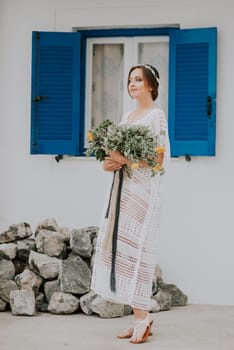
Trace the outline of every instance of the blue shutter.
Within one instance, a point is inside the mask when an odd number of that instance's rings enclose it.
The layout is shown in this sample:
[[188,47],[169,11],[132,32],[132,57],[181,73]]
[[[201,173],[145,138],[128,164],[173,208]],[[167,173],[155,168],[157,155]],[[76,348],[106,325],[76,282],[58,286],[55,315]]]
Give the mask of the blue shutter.
[[202,28],[200,29],[172,30],[170,34],[170,63],[169,72],[170,76],[169,93],[169,131],[171,146],[171,156],[189,155],[194,156],[215,156],[215,150],[216,109],[216,73],[217,39],[217,28]]
[[58,154],[77,155],[79,152],[80,98],[80,33],[38,32],[32,32],[32,90],[31,113],[31,154]]

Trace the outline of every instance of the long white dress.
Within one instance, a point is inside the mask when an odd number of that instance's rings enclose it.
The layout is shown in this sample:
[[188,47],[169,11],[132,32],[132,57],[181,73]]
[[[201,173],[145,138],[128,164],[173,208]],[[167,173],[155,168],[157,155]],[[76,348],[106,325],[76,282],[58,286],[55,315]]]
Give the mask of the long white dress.
[[[157,175],[152,178],[150,169],[146,168],[141,168],[134,171],[131,178],[124,176],[121,195],[115,268],[116,291],[112,292],[110,286],[111,260],[111,251],[107,252],[103,249],[103,245],[106,234],[107,221],[105,215],[108,204],[109,194],[109,189],[106,199],[101,219],[97,241],[93,272],[92,276],[91,289],[104,298],[111,301],[130,305],[135,308],[148,310],[150,305],[150,299],[152,292],[152,282],[157,260],[157,249],[158,237],[160,226],[160,202],[161,184],[164,175]],[[165,146],[164,164],[162,165],[166,168],[170,153],[167,125],[164,113],[161,109],[155,108],[148,113],[145,117],[134,122],[134,125],[141,125],[148,126],[158,137],[160,145]],[[130,112],[124,114],[120,124],[128,124],[128,119]]]

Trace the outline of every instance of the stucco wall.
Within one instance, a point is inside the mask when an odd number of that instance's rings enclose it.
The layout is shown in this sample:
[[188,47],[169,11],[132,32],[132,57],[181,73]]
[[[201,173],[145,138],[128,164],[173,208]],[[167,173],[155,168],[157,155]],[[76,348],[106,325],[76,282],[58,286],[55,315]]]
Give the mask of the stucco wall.
[[0,183],[0,231],[4,230],[11,224],[27,220],[34,228],[39,221],[48,217],[55,217],[60,225],[79,228],[89,225],[98,225],[108,176],[94,160],[68,158],[57,164],[53,156],[33,156],[29,155],[30,131],[31,38],[31,30],[64,31],[71,31],[73,27],[148,25],[180,24],[182,28],[218,26],[217,139],[217,157],[192,158],[190,164],[182,158],[172,160],[169,173],[165,182],[159,257],[159,264],[163,267],[164,277],[167,282],[175,282],[189,297],[190,303],[230,304],[234,305],[234,282],[233,273],[234,259],[233,248],[234,244],[233,223],[233,178],[234,166],[232,148],[232,133],[234,129],[234,119],[232,115],[233,67],[234,47],[232,26],[234,5],[232,1],[200,0],[124,0],[115,1],[43,0],[2,0],[0,4],[0,121],[0,158],[1,162]]

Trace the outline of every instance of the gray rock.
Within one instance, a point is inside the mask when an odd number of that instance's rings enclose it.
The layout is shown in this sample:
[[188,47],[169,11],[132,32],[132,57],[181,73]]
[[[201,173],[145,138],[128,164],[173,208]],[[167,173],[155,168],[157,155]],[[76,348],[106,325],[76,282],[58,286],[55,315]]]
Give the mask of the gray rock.
[[33,270],[45,279],[56,279],[59,273],[59,269],[61,262],[58,258],[52,257],[47,256],[47,255],[31,251],[29,257],[29,263],[32,270]]
[[162,279],[162,270],[160,266],[158,265],[156,265],[155,270],[155,275],[157,279]]
[[48,309],[48,303],[45,301],[44,301],[40,303],[36,306],[38,311],[43,312],[49,312]]
[[83,229],[85,230],[87,234],[89,234],[91,240],[93,243],[93,241],[97,236],[99,228],[96,226],[89,226]]
[[55,257],[59,257],[64,255],[66,250],[66,246],[64,242],[63,236],[59,233],[57,232],[44,229],[42,229],[37,235],[36,239],[35,239],[37,251],[41,253],[47,254],[48,256]]
[[11,260],[15,258],[16,256],[16,251],[17,245],[13,243],[6,243],[4,244],[0,244],[0,255],[2,254],[6,256]]
[[152,295],[154,295],[158,292],[159,292],[160,289],[162,289],[163,285],[162,271],[160,266],[158,265],[156,265],[155,270],[153,281],[152,290]]
[[128,316],[126,315],[131,315],[133,311],[132,307],[129,305],[124,305],[124,315],[125,315]]
[[48,311],[55,314],[71,314],[78,310],[79,304],[79,299],[74,296],[71,294],[60,292],[55,292],[51,297],[49,302]]
[[43,282],[43,280],[40,276],[36,274],[32,271],[28,269],[25,269],[22,273],[15,276],[15,280],[16,284],[21,288],[19,289],[29,289],[33,290],[36,295],[38,294],[39,290],[40,287]]
[[44,291],[47,302],[49,302],[49,301],[51,297],[54,292],[59,292],[60,290],[59,280],[58,279],[56,280],[45,282],[44,287]]
[[11,280],[8,280],[0,279],[0,298],[6,302],[9,303],[10,299],[10,295],[11,291],[16,290],[20,289],[19,288],[15,282]]
[[1,259],[0,262],[0,279],[5,279],[9,280],[14,278],[15,274],[15,269],[14,265],[11,261],[3,259]]
[[94,291],[90,291],[90,292],[86,294],[81,297],[80,298],[80,307],[83,312],[88,315],[94,314],[93,313],[91,306],[92,303],[97,296],[97,295]]
[[70,240],[70,246],[73,253],[76,254],[80,255],[82,257],[91,257],[92,249],[92,245],[90,235],[85,229],[81,229],[79,230],[73,229],[71,233]]
[[9,228],[8,230],[1,233],[0,236],[0,243],[5,243],[12,242],[18,239],[22,239],[28,237],[32,235],[32,231],[30,225],[27,223],[20,223],[18,224],[9,226]]
[[81,257],[71,254],[68,259],[62,261],[59,273],[59,278],[61,291],[64,292],[76,294],[84,294],[89,292],[91,280],[91,273],[89,268],[87,264],[83,261]]
[[167,292],[172,295],[172,306],[185,306],[187,303],[188,298],[176,285],[172,284],[164,284],[162,291]]
[[0,298],[0,311],[4,311],[6,308],[7,303]]
[[93,301],[91,305],[91,307],[92,311],[100,316],[100,317],[105,318],[113,318],[120,317],[124,316],[124,305],[122,304],[112,302],[104,299],[100,296],[98,295]]
[[15,267],[15,275],[17,275],[23,272],[24,270],[28,265],[27,263],[22,261],[22,260],[15,259],[13,260],[12,261]]
[[41,292],[35,297],[36,309],[37,310],[42,311],[40,310],[44,307],[41,305],[44,305],[45,301],[45,297],[43,293]]
[[70,239],[71,231],[72,230],[66,227],[61,227],[59,231],[60,233],[63,237],[64,242],[69,243]]
[[160,311],[160,306],[156,300],[152,298],[151,297],[150,302],[149,312],[155,313]]
[[31,316],[35,315],[36,311],[35,305],[35,296],[33,291],[31,290],[15,290],[10,292],[10,304],[11,310],[13,315],[24,315]]
[[35,230],[35,236],[37,236],[37,235],[40,231],[40,230],[44,229],[52,231],[57,231],[58,233],[60,229],[55,219],[53,218],[48,218],[42,221],[42,222],[38,224]]
[[10,260],[9,256],[5,254],[5,253],[0,251],[0,261],[1,259]]
[[170,293],[166,292],[160,290],[157,294],[153,296],[153,299],[156,300],[156,301],[160,307],[160,311],[164,311],[169,310],[172,308],[172,297]]
[[17,251],[16,258],[24,262],[28,262],[29,255],[31,250],[36,250],[36,246],[35,239],[33,238],[27,238],[25,239],[24,239],[17,241]]

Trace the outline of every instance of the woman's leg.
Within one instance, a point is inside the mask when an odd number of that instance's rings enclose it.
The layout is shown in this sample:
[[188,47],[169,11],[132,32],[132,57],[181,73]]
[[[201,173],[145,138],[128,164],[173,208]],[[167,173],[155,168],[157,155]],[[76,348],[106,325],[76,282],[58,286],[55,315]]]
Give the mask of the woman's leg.
[[140,309],[136,308],[133,308],[133,310],[135,321],[142,320],[144,320],[147,316],[148,312],[145,310]]

